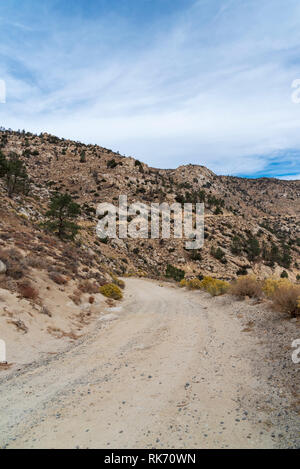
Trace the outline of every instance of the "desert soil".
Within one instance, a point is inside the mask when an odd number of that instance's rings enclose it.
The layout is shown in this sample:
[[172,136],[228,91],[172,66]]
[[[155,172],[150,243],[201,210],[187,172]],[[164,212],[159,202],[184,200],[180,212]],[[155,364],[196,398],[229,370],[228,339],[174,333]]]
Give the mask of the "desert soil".
[[300,376],[289,357],[283,364],[278,359],[270,360],[268,344],[256,334],[251,324],[245,329],[246,312],[252,309],[253,317],[258,317],[260,306],[234,302],[228,297],[212,299],[202,292],[189,292],[170,285],[160,285],[156,282],[138,279],[127,279],[125,298],[118,306],[108,310],[94,322],[90,332],[61,351],[0,375],[0,448],[257,448],[300,447],[300,419],[291,402],[293,388],[285,387],[285,380]]

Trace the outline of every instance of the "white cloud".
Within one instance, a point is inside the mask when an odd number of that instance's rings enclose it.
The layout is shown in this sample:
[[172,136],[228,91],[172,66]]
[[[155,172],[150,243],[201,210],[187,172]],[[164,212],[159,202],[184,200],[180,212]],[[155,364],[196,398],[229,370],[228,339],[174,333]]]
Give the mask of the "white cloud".
[[[63,137],[68,137],[109,147],[126,154],[132,154],[155,166],[172,167],[189,162],[204,164],[219,173],[253,173],[264,170],[268,163],[270,155],[293,148],[300,148],[300,107],[291,102],[291,83],[300,76],[299,58],[300,38],[299,18],[300,8],[298,1],[290,0],[284,3],[278,0],[230,1],[203,1],[196,2],[192,9],[177,17],[172,28],[156,31],[146,39],[139,32],[143,47],[128,45],[126,24],[119,30],[103,21],[99,23],[92,21],[79,23],[77,28],[64,30],[52,21],[48,40],[38,44],[33,42],[21,49],[13,41],[1,45],[0,51],[14,58],[22,71],[17,76],[7,64],[0,69],[0,77],[7,79],[8,103],[0,108],[1,123],[7,127],[24,128],[39,132],[46,130]],[[294,163],[300,165],[298,155],[293,154]]]
[[279,177],[279,179],[286,180],[300,180],[300,174],[295,174],[297,175],[292,175],[281,177]]

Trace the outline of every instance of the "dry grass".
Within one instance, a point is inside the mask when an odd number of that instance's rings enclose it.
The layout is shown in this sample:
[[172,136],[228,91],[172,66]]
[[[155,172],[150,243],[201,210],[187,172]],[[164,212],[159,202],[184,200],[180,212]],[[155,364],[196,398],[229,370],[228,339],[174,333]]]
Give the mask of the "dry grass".
[[84,280],[82,281],[81,281],[78,287],[78,288],[82,293],[86,293],[93,294],[99,293],[99,286],[98,284],[94,282],[94,283],[88,280]]
[[71,339],[72,340],[77,340],[81,337],[80,336],[71,331],[72,332],[66,332],[58,328],[50,327],[50,325],[47,329],[47,332],[51,335],[58,339],[67,338]]
[[19,320],[9,320],[11,321],[6,321],[10,324],[14,324],[12,325],[16,326],[17,330],[25,333],[25,335],[28,331],[28,328],[23,321]]
[[24,282],[18,285],[18,290],[21,296],[26,299],[34,301],[36,301],[38,297],[38,291],[28,282]]
[[27,257],[26,255],[25,261],[28,267],[34,268],[40,270],[46,270],[48,267],[48,262],[44,260],[44,259],[34,255],[28,255]]
[[4,363],[0,363],[0,371],[5,371],[9,370],[12,366],[12,364]]
[[251,298],[260,298],[263,292],[261,283],[255,276],[251,275],[246,275],[248,276],[243,276],[239,278],[231,285],[230,292],[232,295],[243,298],[247,296]]
[[52,316],[52,314],[47,307],[43,306],[41,310],[41,314],[47,315],[47,316],[51,318]]
[[53,282],[54,282],[59,285],[66,285],[68,283],[66,278],[61,275],[60,273],[53,271],[48,273],[49,277]]
[[274,309],[280,312],[288,314],[294,317],[300,316],[300,285],[294,284],[287,279],[282,279],[268,278],[262,283],[254,276],[247,276],[241,277],[232,284],[230,291],[234,296],[243,297],[260,298],[264,295],[272,301],[272,305]]
[[76,306],[80,305],[81,301],[82,292],[78,289],[73,292],[73,293],[69,298],[73,301]]
[[7,276],[15,280],[19,280],[24,277],[28,270],[26,263],[23,256],[20,251],[13,248],[12,249],[6,250],[0,249],[0,258],[5,264],[7,268],[6,275]]
[[272,303],[274,308],[278,311],[286,313],[294,317],[300,317],[300,285],[294,285],[290,283],[290,285],[286,284],[284,285],[280,285],[274,292],[272,296]]

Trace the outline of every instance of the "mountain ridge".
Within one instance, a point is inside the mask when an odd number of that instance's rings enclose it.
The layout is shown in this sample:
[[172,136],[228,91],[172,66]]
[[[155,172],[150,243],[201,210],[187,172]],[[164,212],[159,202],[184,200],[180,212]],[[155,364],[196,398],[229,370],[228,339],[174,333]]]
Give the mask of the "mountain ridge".
[[[250,179],[233,176],[219,176],[205,166],[192,164],[182,165],[175,169],[161,169],[153,168],[132,157],[126,157],[97,145],[88,145],[56,137],[47,133],[38,136],[26,131],[18,132],[2,129],[0,136],[1,151],[7,156],[13,152],[24,161],[31,181],[31,193],[22,210],[27,213],[29,223],[41,223],[44,219],[51,195],[55,191],[70,194],[75,201],[81,205],[83,212],[80,222],[82,228],[78,242],[88,249],[101,251],[100,259],[119,274],[141,272],[147,276],[162,277],[167,264],[172,264],[186,271],[187,276],[211,275],[226,279],[232,279],[243,272],[254,273],[260,276],[280,276],[283,270],[287,270],[291,279],[295,280],[299,272],[299,251],[300,181],[288,181],[271,178]],[[95,228],[97,221],[95,214],[97,205],[102,202],[117,203],[119,194],[126,194],[129,202],[205,202],[205,244],[201,252],[193,253],[185,251],[183,240],[111,240],[105,245],[96,238]],[[23,203],[25,199],[19,196],[7,201],[3,182],[0,190],[2,199],[6,204]],[[251,251],[255,242],[259,242],[259,254]]]

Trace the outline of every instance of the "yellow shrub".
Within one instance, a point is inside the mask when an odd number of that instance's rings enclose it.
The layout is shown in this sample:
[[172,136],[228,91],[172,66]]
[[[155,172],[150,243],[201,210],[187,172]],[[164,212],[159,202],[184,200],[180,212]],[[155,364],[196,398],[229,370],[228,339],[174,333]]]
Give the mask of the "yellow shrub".
[[116,285],[112,283],[111,284],[107,284],[101,287],[100,289],[100,293],[106,297],[109,298],[117,300],[121,300],[123,297],[123,295],[121,289]]
[[206,292],[208,288],[213,284],[215,279],[209,276],[205,276],[201,282],[201,289],[205,290]]
[[186,287],[191,290],[203,290],[209,293],[213,296],[218,296],[224,294],[229,290],[230,284],[227,282],[210,277],[206,276],[202,281],[196,278],[188,280],[183,279],[180,283],[180,287]]
[[230,287],[230,285],[228,282],[216,279],[212,279],[214,280],[208,284],[207,285],[205,290],[213,296],[219,296],[224,294],[227,293]]
[[218,296],[224,294],[228,291],[230,286],[229,283],[221,280],[210,277],[204,277],[204,278],[201,283],[201,289],[209,293],[213,296]]
[[291,282],[287,279],[281,279],[269,278],[264,281],[263,290],[263,291],[267,297],[272,298],[275,292],[279,287],[284,286],[288,286],[292,285]]
[[119,288],[124,289],[125,289],[125,282],[117,277],[113,275],[112,274],[112,278],[113,284],[117,285]]
[[195,278],[193,279],[189,279],[191,280],[186,281],[186,285],[188,289],[193,290],[201,289],[201,281],[199,279]]
[[201,281],[197,278],[187,280],[183,279],[180,283],[180,287],[186,287],[190,290],[203,290],[209,293],[213,296],[218,296],[224,294],[229,290],[230,286],[228,282],[217,279],[207,276]]
[[138,277],[143,278],[147,278],[147,273],[145,271],[139,270],[137,273]]

